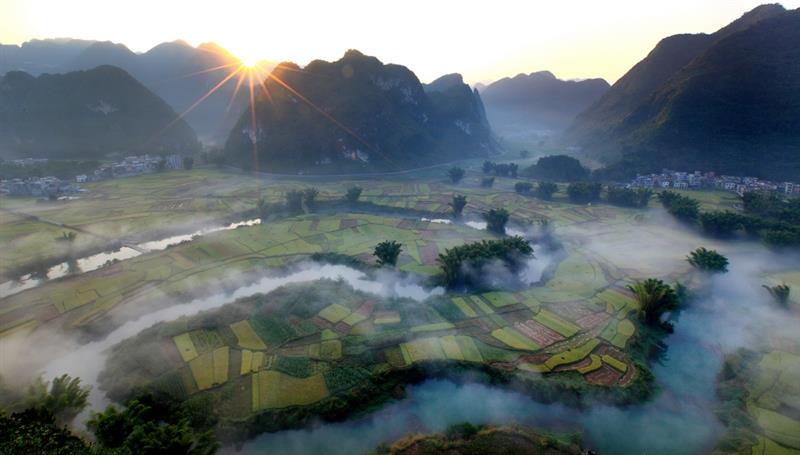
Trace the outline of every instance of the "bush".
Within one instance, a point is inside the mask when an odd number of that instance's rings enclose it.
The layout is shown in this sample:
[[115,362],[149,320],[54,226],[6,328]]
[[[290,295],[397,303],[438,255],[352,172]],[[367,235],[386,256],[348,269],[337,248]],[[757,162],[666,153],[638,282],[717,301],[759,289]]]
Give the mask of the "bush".
[[534,192],[535,196],[541,199],[546,200],[551,200],[553,194],[559,189],[555,183],[547,182],[539,182]]
[[600,200],[600,194],[602,190],[602,186],[600,183],[578,182],[569,184],[567,191],[568,196],[571,202],[576,203],[588,203]]
[[481,181],[481,187],[486,188],[490,188],[494,185],[495,177],[484,177]]
[[643,208],[647,206],[651,197],[652,197],[653,191],[648,189],[632,189],[615,186],[609,186],[607,189],[607,201],[611,204],[624,207]]
[[455,184],[459,183],[462,179],[465,173],[464,169],[463,169],[459,167],[453,167],[448,171],[448,175],[452,183]]
[[517,182],[514,187],[515,190],[518,194],[527,195],[531,193],[533,188],[533,184],[529,182]]

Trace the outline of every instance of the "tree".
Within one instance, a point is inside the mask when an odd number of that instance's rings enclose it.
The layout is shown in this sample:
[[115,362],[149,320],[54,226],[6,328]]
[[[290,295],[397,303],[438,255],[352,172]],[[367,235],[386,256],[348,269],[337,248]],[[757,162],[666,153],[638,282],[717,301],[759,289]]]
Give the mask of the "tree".
[[102,412],[93,414],[86,425],[103,448],[123,453],[207,455],[213,454],[219,446],[210,430],[213,420],[206,418],[209,411],[208,406],[202,406],[193,410],[188,403],[193,401],[181,402],[167,396],[142,395],[127,401],[124,409],[120,411],[112,405]]
[[316,209],[316,199],[319,193],[319,191],[314,187],[309,187],[304,190],[302,194],[303,194],[303,199],[307,209],[311,212]]
[[783,282],[782,284],[773,286],[762,285],[769,293],[776,303],[784,307],[788,306],[791,288]]
[[259,198],[257,202],[256,209],[260,218],[265,219],[269,214],[269,205],[267,201],[262,197],[263,198]]
[[551,200],[553,194],[557,191],[558,187],[555,183],[547,182],[539,182],[534,192],[535,196],[541,199],[546,200]]
[[599,183],[576,182],[568,184],[567,192],[569,199],[574,203],[588,203],[596,201],[600,199],[600,194],[602,190],[602,185]]
[[486,162],[485,160],[482,166],[482,170],[484,174],[488,174],[493,172],[495,167],[495,163],[487,160]]
[[495,177],[483,177],[481,181],[481,187],[486,188],[490,188],[494,185]]
[[77,233],[73,231],[62,231],[62,236],[56,238],[57,241],[64,242],[71,244],[75,242],[77,235]]
[[639,305],[638,314],[641,321],[648,325],[653,326],[661,324],[662,315],[667,312],[677,308],[679,302],[678,297],[674,289],[661,280],[653,278],[650,278],[643,281],[637,281],[632,285],[626,287],[633,293],[635,298]]
[[28,395],[26,399],[26,404],[28,408],[44,409],[51,414],[59,425],[68,425],[86,406],[89,393],[89,387],[83,387],[79,378],[73,378],[66,374],[53,379],[48,388],[48,384],[40,378],[34,383],[29,386]]
[[52,414],[45,409],[33,408],[21,412],[7,415],[0,410],[0,452],[6,454],[41,454],[64,455],[87,455],[95,453],[84,441],[56,422]]
[[610,204],[626,207],[643,208],[647,206],[651,197],[652,197],[653,191],[649,189],[633,189],[616,186],[607,186],[607,199]]
[[448,249],[437,258],[443,273],[443,280],[445,285],[450,288],[461,285],[472,285],[476,276],[468,270],[480,270],[483,266],[495,261],[500,261],[513,270],[517,270],[524,259],[532,257],[533,249],[528,241],[517,236],[494,240],[485,240]]
[[527,195],[531,193],[533,188],[533,184],[529,182],[517,182],[514,187],[515,190],[518,194]]
[[194,162],[194,158],[190,156],[184,156],[182,160],[182,165],[185,170],[191,170],[193,167]]
[[510,216],[509,212],[502,208],[499,209],[492,209],[482,214],[483,218],[487,223],[487,230],[500,234],[505,234],[505,226]]
[[723,273],[727,271],[728,259],[715,250],[709,250],[703,247],[701,247],[691,252],[687,257],[687,261],[694,267],[704,272],[717,273]]
[[156,169],[158,172],[162,172],[166,170],[167,161],[163,158],[162,158],[158,161]]
[[303,192],[296,190],[290,190],[285,194],[286,204],[286,208],[289,212],[294,213],[298,213],[302,212]]
[[378,261],[377,261],[380,266],[390,265],[395,266],[399,255],[402,250],[402,245],[395,241],[391,241],[387,240],[380,243],[375,247],[374,254]]
[[455,184],[459,183],[462,179],[465,173],[464,169],[463,169],[459,167],[453,167],[448,170],[448,175],[453,184]]
[[543,179],[562,182],[573,182],[582,181],[588,179],[590,174],[588,169],[582,166],[579,160],[565,155],[552,155],[539,158],[536,163],[524,170],[524,174],[537,179]]
[[350,203],[355,203],[358,201],[363,190],[360,186],[354,186],[349,188],[348,187],[345,197],[346,201]]
[[453,195],[451,204],[449,204],[452,209],[454,219],[455,218],[460,218],[462,214],[463,210],[467,203],[467,198],[463,195]]
[[744,224],[742,216],[738,214],[728,211],[714,211],[701,213],[699,217],[700,226],[705,233],[714,237],[725,238],[731,237],[737,231],[743,228]]
[[699,201],[679,194],[672,191],[667,190],[658,194],[658,198],[666,210],[672,215],[681,221],[689,223],[695,223],[699,216]]

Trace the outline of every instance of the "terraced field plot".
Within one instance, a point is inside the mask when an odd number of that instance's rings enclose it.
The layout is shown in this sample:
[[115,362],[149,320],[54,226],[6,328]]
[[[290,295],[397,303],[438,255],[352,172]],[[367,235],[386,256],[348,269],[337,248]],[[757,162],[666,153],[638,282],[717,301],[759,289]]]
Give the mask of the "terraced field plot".
[[[250,397],[250,415],[288,408],[313,409],[327,400],[375,387],[379,378],[434,363],[451,362],[498,369],[533,381],[542,374],[554,376],[569,371],[584,375],[587,383],[603,387],[626,387],[638,377],[638,367],[626,353],[627,341],[637,330],[628,318],[632,301],[624,289],[607,282],[592,291],[598,294],[612,290],[620,305],[597,305],[597,295],[587,295],[583,300],[566,302],[532,298],[549,285],[553,294],[561,284],[557,276],[540,286],[521,291],[437,297],[423,304],[402,300],[382,300],[353,290],[343,283],[322,282],[291,286],[264,296],[256,296],[236,305],[238,320],[230,320],[224,308],[202,318],[205,331],[192,330],[200,321],[199,317],[180,322],[196,347],[199,332],[207,340],[208,348],[195,347],[200,354],[193,358],[184,334],[175,335],[170,327],[150,329],[155,333],[172,333],[173,341],[161,358],[154,357],[150,361],[169,364],[175,372],[189,367],[192,374],[184,376],[184,389],[216,395],[233,393]],[[114,359],[122,359],[137,349],[135,338],[118,347],[106,368],[122,376]],[[225,377],[215,353],[228,349],[231,374]],[[255,339],[261,340],[265,345],[256,347]],[[251,314],[244,321],[241,314]]]
[[404,250],[398,261],[398,269],[425,275],[436,274],[435,257],[417,255],[414,246],[431,247],[439,251],[467,242],[493,237],[488,233],[457,225],[446,225],[420,221],[361,214],[345,214],[326,216],[307,215],[283,221],[219,232],[205,236],[195,241],[131,259],[88,273],[51,282],[39,287],[0,300],[0,332],[30,321],[41,323],[66,315],[71,324],[82,324],[104,313],[119,303],[146,300],[153,295],[179,296],[192,291],[198,285],[212,285],[233,272],[251,271],[259,267],[282,267],[316,252],[334,252],[360,257],[369,262],[373,262],[372,252],[376,244],[386,239],[395,239],[404,244]]

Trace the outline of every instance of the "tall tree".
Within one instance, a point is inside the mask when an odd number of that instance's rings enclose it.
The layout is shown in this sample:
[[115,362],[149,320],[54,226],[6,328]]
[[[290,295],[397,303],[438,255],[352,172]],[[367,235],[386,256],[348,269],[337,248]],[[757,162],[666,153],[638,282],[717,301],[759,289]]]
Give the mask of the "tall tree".
[[729,263],[727,258],[719,253],[715,250],[710,250],[703,247],[701,247],[689,253],[686,260],[694,267],[701,271],[713,273],[722,273],[727,272],[727,267]]
[[481,215],[487,223],[487,230],[500,234],[505,234],[505,227],[509,219],[510,215],[508,211],[502,208],[498,209],[491,209]]
[[354,203],[358,201],[362,193],[363,189],[359,186],[353,186],[348,188],[345,197],[346,201],[351,202],[349,203]]
[[467,199],[465,195],[453,195],[451,204],[449,204],[452,210],[454,218],[460,218],[465,207],[467,203]]
[[643,281],[637,281],[632,285],[626,287],[634,294],[635,298],[639,305],[638,312],[639,317],[645,324],[653,326],[661,324],[662,315],[666,312],[676,309],[678,305],[678,298],[675,290],[660,279],[650,278]]
[[455,184],[459,183],[462,179],[465,173],[464,169],[463,169],[459,167],[453,167],[448,170],[448,175],[453,184]]
[[400,253],[402,250],[402,244],[392,240],[391,241],[387,240],[380,243],[375,247],[374,255],[377,259],[378,264],[382,266],[388,265],[395,266]]

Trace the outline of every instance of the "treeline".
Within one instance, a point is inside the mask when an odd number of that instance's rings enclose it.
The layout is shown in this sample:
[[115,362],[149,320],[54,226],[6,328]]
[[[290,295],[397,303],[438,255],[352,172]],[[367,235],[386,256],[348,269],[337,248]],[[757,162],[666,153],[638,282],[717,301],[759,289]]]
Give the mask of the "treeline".
[[11,163],[6,161],[0,162],[0,179],[12,179],[16,178],[25,179],[35,177],[39,177],[54,176],[61,179],[68,180],[82,174],[90,174],[100,166],[100,162],[95,160],[49,160],[45,163],[38,163],[24,166]]
[[519,168],[516,163],[498,163],[490,161],[484,161],[482,168],[484,174],[492,174],[496,176],[509,177],[513,178],[517,178]]
[[86,424],[95,441],[87,441],[69,431],[68,426],[88,405],[89,388],[81,385],[80,379],[62,375],[48,384],[40,380],[31,385],[25,393],[12,392],[0,385],[0,453],[18,454],[32,453],[94,455],[109,454],[148,454],[211,455],[220,447],[212,430],[216,422],[210,397],[198,396],[183,402],[167,394],[155,394],[143,391],[127,401],[123,407],[108,406],[104,412],[94,412]]
[[729,211],[717,211],[701,212],[698,201],[671,191],[663,191],[657,197],[668,212],[684,223],[698,226],[705,234],[720,238],[730,238],[737,234],[743,234],[752,238],[759,238],[771,247],[800,247],[800,199],[785,200],[774,194],[755,192],[745,193],[742,197],[743,214]]

